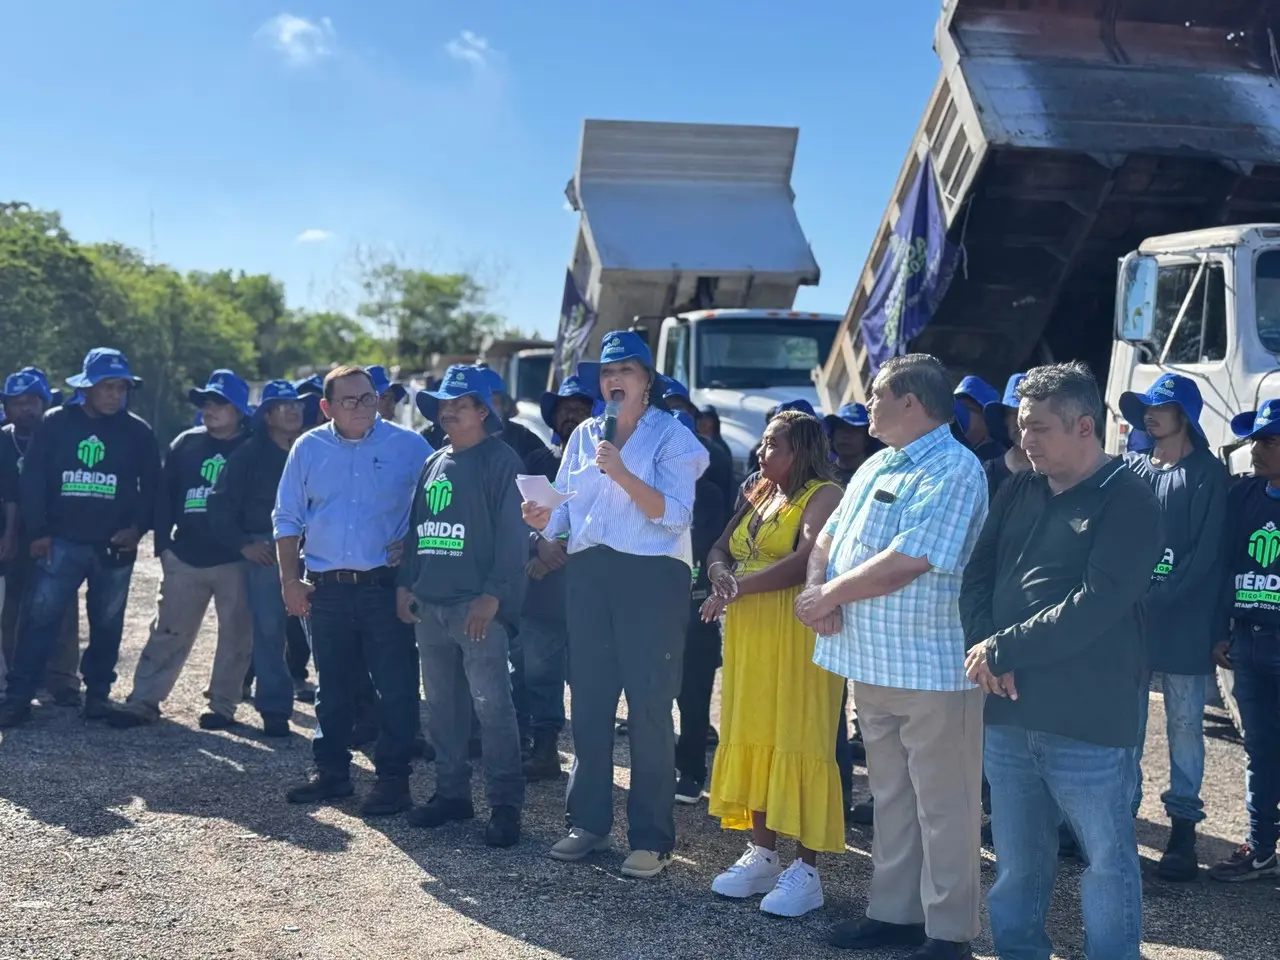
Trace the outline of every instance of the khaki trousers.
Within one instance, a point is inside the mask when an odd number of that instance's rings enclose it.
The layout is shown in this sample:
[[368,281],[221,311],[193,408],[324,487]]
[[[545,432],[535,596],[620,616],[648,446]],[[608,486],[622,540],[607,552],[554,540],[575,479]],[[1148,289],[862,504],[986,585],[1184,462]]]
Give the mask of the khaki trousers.
[[873,876],[866,916],[894,924],[925,924],[928,937],[955,942],[969,942],[979,934],[981,795],[983,727],[981,691],[943,692],[894,689],[855,682],[854,694],[866,752],[869,784],[874,800]]
[[170,695],[193,647],[211,599],[218,618],[217,646],[209,689],[210,710],[233,719],[252,656],[252,622],[248,608],[242,563],[236,562],[204,568],[189,566],[167,550],[161,558],[163,574],[158,590],[157,609],[147,642],[140,656],[128,702],[129,707],[156,720],[161,702]]

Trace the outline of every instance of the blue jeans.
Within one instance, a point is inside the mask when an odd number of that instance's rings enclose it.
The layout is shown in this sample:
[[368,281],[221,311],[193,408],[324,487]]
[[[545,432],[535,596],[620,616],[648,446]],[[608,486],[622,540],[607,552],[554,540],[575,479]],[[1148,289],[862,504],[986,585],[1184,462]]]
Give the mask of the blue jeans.
[[1276,851],[1280,820],[1280,630],[1238,624],[1233,628],[1230,652],[1234,673],[1234,691],[1244,727],[1244,744],[1246,755],[1245,803],[1249,819],[1248,842],[1255,852],[1255,859],[1264,860]]
[[983,764],[990,784],[993,838],[997,859],[997,877],[988,894],[988,910],[996,949],[1001,960],[1049,960],[1052,945],[1044,927],[1058,866],[1058,824],[1064,815],[1079,842],[1087,864],[1081,882],[1081,900],[1088,960],[1139,960],[1142,935],[1142,897],[1141,874],[1131,808],[1135,767],[1132,749],[1100,746],[1046,733],[995,724],[987,727]]
[[515,703],[521,734],[546,732],[558,735],[565,725],[564,697],[566,678],[567,627],[564,622],[533,617],[522,617],[519,631],[510,641]]
[[481,642],[472,641],[464,633],[468,604],[445,607],[422,603],[416,631],[427,701],[427,734],[436,751],[436,790],[441,797],[453,800],[471,800],[469,753],[473,708],[479,724],[482,744],[482,761],[489,805],[523,807],[525,789],[519,734],[511,693],[508,636],[505,626],[493,620]]
[[80,666],[89,699],[107,699],[114,682],[133,564],[118,566],[108,564],[104,547],[79,544],[54,538],[49,555],[35,563],[20,612],[19,633],[14,665],[8,677],[8,697],[28,702],[36,693],[60,634],[67,610],[75,604],[80,584],[88,583],[86,609],[90,631],[89,641]]
[[395,585],[389,578],[386,582],[357,584],[319,583],[312,594],[309,627],[318,680],[316,703],[317,726],[312,739],[313,756],[318,770],[337,776],[349,775],[351,733],[361,705],[361,698],[371,678],[377,697],[379,730],[374,759],[378,777],[408,777],[413,738],[419,726],[416,651],[412,627],[400,621],[395,613]]
[[287,614],[283,599],[278,566],[273,564],[265,566],[245,560],[243,564],[247,599],[253,623],[253,641],[252,660],[255,683],[254,705],[262,717],[291,718],[293,711],[294,686],[286,660]]
[[[1187,675],[1160,673],[1166,716],[1166,729],[1170,758],[1170,788],[1160,796],[1169,817],[1199,823],[1205,816],[1200,793],[1204,770],[1205,756],[1203,721],[1209,676],[1203,675]],[[1143,795],[1141,764],[1146,735],[1149,706],[1149,681],[1142,685],[1138,747],[1135,753],[1135,793],[1131,811],[1136,817]]]

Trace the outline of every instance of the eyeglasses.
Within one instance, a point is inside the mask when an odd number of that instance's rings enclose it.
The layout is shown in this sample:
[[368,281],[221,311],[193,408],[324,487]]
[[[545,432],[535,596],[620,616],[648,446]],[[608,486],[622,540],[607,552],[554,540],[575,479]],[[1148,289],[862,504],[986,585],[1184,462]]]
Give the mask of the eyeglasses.
[[372,392],[368,392],[355,397],[345,397],[341,398],[337,401],[344,410],[353,411],[360,407],[373,407],[377,405],[378,401],[378,395]]

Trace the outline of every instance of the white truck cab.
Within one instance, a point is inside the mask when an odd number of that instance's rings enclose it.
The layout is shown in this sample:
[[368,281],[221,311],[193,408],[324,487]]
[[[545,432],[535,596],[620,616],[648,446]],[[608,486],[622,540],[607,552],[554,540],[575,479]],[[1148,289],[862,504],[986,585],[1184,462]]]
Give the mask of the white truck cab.
[[720,418],[722,435],[732,452],[737,476],[745,476],[749,456],[763,432],[769,410],[786,400],[805,399],[820,413],[821,407],[811,371],[827,359],[842,315],[775,310],[727,309],[695,311],[666,318],[660,326],[655,359],[659,372],[679,380],[689,388],[691,401],[698,407],[714,406]]
[[1213,451],[1227,454],[1233,474],[1249,472],[1248,452],[1238,446],[1229,426],[1231,418],[1280,393],[1280,223],[1211,228],[1149,239],[1120,261],[1116,305],[1116,336],[1107,388],[1108,411],[1107,450],[1114,454],[1125,450],[1129,427],[1119,412],[1119,395],[1126,391],[1145,392],[1163,372],[1174,372],[1195,379],[1205,402],[1200,422]]

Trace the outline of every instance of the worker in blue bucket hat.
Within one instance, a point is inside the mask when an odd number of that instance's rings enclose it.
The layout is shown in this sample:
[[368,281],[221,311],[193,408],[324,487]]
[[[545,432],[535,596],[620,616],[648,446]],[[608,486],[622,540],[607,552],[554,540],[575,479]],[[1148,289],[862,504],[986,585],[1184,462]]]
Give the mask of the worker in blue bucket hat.
[[881,443],[870,436],[869,429],[870,425],[869,412],[864,404],[852,402],[840,407],[836,414],[825,415],[823,422],[831,445],[836,475],[842,486],[847,486],[848,482],[870,455],[883,447]]
[[399,404],[407,397],[408,391],[403,384],[392,380],[390,375],[385,366],[379,365],[375,365],[365,368],[373,384],[374,390],[379,396],[378,409],[379,415],[385,420],[392,422],[396,421],[396,410]]
[[1031,469],[1031,465],[1021,447],[1021,437],[1017,419],[1020,402],[1018,388],[1026,378],[1026,373],[1020,372],[1011,375],[1007,381],[1003,398],[986,403],[983,409],[983,416],[989,436],[1003,449],[1002,454],[982,462],[988,485],[989,497],[993,502],[997,492],[1003,483],[1013,475]]
[[66,379],[80,394],[83,402],[47,413],[24,459],[20,487],[23,525],[31,539],[29,553],[40,562],[33,572],[6,698],[0,706],[0,727],[15,726],[30,719],[32,700],[55,646],[67,610],[75,603],[81,584],[88,582],[90,641],[80,664],[87,691],[85,719],[106,720],[113,711],[109,699],[123,631],[128,591],[139,540],[152,527],[161,471],[158,444],[149,424],[124,409],[128,393],[141,381],[132,373],[127,357],[117,349],[100,347],[87,352],[81,373]]
[[964,376],[954,391],[955,398],[966,410],[964,433],[966,442],[981,462],[1003,454],[1005,447],[989,435],[983,414],[986,404],[1000,400],[1000,394],[985,380],[975,375]]
[[1135,759],[1136,788],[1132,806],[1136,817],[1142,794],[1141,761],[1145,737],[1150,673],[1159,673],[1164,698],[1171,782],[1161,798],[1173,829],[1156,873],[1166,881],[1189,882],[1199,875],[1195,828],[1205,817],[1201,794],[1205,749],[1201,722],[1214,668],[1212,649],[1223,633],[1220,605],[1214,601],[1222,589],[1221,544],[1227,510],[1228,475],[1224,466],[1209,449],[1199,418],[1204,404],[1195,379],[1170,372],[1160,376],[1145,393],[1125,392],[1119,398],[1120,410],[1132,429],[1144,431],[1154,443],[1151,451],[1128,453],[1124,459],[1130,470],[1150,486],[1162,508],[1164,555],[1152,574],[1150,588],[1142,604],[1147,670],[1139,700],[1141,723]]

